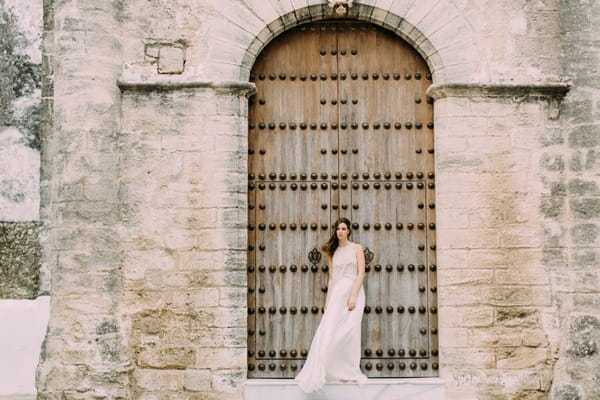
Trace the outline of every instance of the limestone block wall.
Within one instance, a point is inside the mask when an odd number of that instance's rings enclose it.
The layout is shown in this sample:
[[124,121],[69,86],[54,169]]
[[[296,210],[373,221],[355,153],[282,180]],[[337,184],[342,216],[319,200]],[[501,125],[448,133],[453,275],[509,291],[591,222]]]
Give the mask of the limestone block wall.
[[551,120],[552,102],[533,96],[516,100],[512,97],[485,91],[481,93],[443,93],[435,103],[436,129],[444,135],[438,135],[436,146],[437,157],[436,176],[438,221],[440,329],[442,377],[446,379],[449,398],[548,398],[553,378],[553,367],[561,337],[555,326],[557,298],[551,267],[545,264],[545,250],[553,245],[544,234],[544,226],[540,217],[540,205],[547,190],[543,183],[548,173],[542,169],[544,158],[542,143],[557,126],[556,118]]
[[[42,106],[53,125],[42,140],[42,174],[43,264],[51,273],[52,313],[38,371],[39,399],[204,399],[241,398],[245,378],[246,113],[247,77],[257,54],[278,34],[299,23],[330,17],[325,0],[205,0],[196,2],[73,0],[45,3],[45,45],[49,74]],[[356,0],[348,16],[387,27],[416,47],[433,70],[436,122],[436,170],[440,304],[440,374],[446,380],[448,398],[591,399],[595,397],[598,330],[597,237],[597,149],[598,98],[596,28],[600,11],[590,2],[566,2]],[[564,74],[573,79],[573,88],[565,101]]]
[[44,225],[43,265],[51,272],[50,296],[50,319],[44,343],[41,349],[36,383],[39,399],[112,398],[129,398],[129,365],[124,350],[126,341],[118,314],[120,308],[122,256],[119,249],[122,208],[118,186],[119,156],[116,145],[120,130],[121,96],[116,82],[121,70],[120,17],[120,2],[91,0],[72,1],[44,1],[44,40],[46,63],[51,74],[47,83],[48,96],[44,100],[44,110],[50,117],[51,125],[42,142],[41,215]]
[[[429,63],[437,82],[483,82],[530,83],[551,81],[560,78],[562,65],[555,55],[561,52],[560,27],[560,0],[553,0],[519,3],[509,0],[456,1],[364,0],[354,2],[348,16],[386,26],[420,50]],[[159,47],[179,46],[185,48],[186,65],[179,79],[196,79],[208,81],[238,79],[247,80],[254,59],[263,47],[284,30],[299,23],[332,16],[326,0],[225,0],[221,1],[207,0],[181,5],[175,2],[149,2],[142,0],[132,0],[125,3],[123,21],[127,35],[124,41],[124,76],[149,81],[160,80],[166,77],[157,76]]]
[[575,2],[561,1],[561,24],[564,73],[574,84],[561,109],[562,129],[553,132],[545,143],[543,167],[549,176],[547,183],[548,189],[541,208],[545,223],[547,235],[552,237],[553,249],[548,251],[547,264],[552,266],[552,278],[556,285],[559,327],[561,340],[554,372],[553,397],[557,399],[587,399],[600,397],[600,374],[596,366],[600,364],[600,290],[599,286],[600,244],[600,200],[599,181],[600,160],[599,156],[600,134],[600,45],[598,41],[600,18],[600,5],[596,2]]
[[119,143],[122,152],[120,166],[120,189],[123,203],[121,251],[123,255],[120,317],[127,340],[127,355],[133,366],[131,389],[133,398],[190,398],[217,399],[240,398],[246,371],[246,223],[246,207],[247,101],[244,91],[237,89],[193,88],[171,91],[124,91],[123,96],[124,117]]

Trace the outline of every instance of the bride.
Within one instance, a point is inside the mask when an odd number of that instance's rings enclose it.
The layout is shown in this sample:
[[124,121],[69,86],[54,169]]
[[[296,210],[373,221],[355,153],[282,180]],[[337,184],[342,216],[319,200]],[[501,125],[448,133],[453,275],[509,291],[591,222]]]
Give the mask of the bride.
[[362,286],[365,274],[365,260],[362,245],[349,241],[351,223],[346,217],[337,220],[330,238],[321,248],[327,255],[329,270],[329,281],[324,314],[314,336],[306,362],[295,380],[303,391],[308,393],[321,389],[326,382],[339,381],[351,381],[364,383],[367,377],[360,372],[361,338],[361,323],[365,300],[365,295]]

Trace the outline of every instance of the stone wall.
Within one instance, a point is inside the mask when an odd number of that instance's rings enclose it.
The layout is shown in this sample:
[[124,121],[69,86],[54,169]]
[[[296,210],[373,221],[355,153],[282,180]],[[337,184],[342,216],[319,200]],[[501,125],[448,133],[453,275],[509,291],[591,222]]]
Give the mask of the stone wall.
[[[52,314],[38,372],[39,399],[143,398],[150,399],[240,398],[245,377],[246,103],[248,73],[261,49],[291,25],[330,16],[325,0],[199,1],[195,2],[80,0],[46,3],[46,50],[50,77],[45,107],[54,124],[42,142],[42,207],[45,266],[52,272]],[[384,26],[408,41],[425,57],[433,71],[436,121],[437,192],[441,374],[450,399],[544,399],[593,398],[597,335],[597,239],[596,135],[598,114],[595,28],[599,11],[583,0],[576,7],[553,0],[531,2],[497,1],[407,1],[356,0],[349,16]],[[573,71],[573,91],[561,104],[566,87],[558,81]]]
[[437,131],[445,133],[437,138],[437,195],[439,264],[440,342],[442,377],[446,379],[449,398],[548,399],[556,354],[561,338],[555,331],[556,301],[550,267],[544,265],[546,244],[539,213],[544,191],[543,184],[547,174],[542,168],[545,163],[542,144],[557,124],[552,114],[553,101],[530,93],[518,99],[511,94],[469,90],[440,93],[435,107]]
[[[348,16],[385,26],[416,47],[428,61],[437,82],[475,82],[534,83],[556,80],[561,73],[560,59],[553,55],[560,53],[559,0],[551,0],[528,2],[522,6],[512,0],[453,1],[443,0],[426,2],[378,0],[355,1]],[[332,17],[326,0],[232,0],[220,1],[206,0],[183,5],[174,2],[133,0],[125,4],[126,37],[124,41],[124,77],[148,82],[166,79],[157,75],[159,55],[156,50],[162,45],[177,45],[185,48],[186,67],[176,79],[213,81],[237,79],[248,80],[249,70],[260,50],[284,30],[300,22]]]
[[0,109],[0,299],[11,298],[36,298],[39,288],[40,250],[38,236],[39,202],[40,136],[41,82],[42,78],[41,63],[41,21],[42,11],[41,2],[33,2],[23,3],[11,0],[0,0],[0,7]]
[[562,63],[565,76],[572,80],[573,87],[564,102],[561,112],[561,129],[553,131],[544,149],[545,162],[542,166],[547,171],[546,196],[541,208],[545,223],[545,230],[552,241],[546,261],[551,270],[551,278],[555,284],[555,293],[558,310],[557,315],[557,333],[560,338],[560,346],[557,350],[552,394],[555,400],[600,398],[600,373],[597,367],[600,363],[600,283],[600,192],[599,188],[600,148],[600,44],[597,39],[600,34],[600,3],[591,1],[561,1],[561,16],[560,20],[563,56]]
[[121,278],[122,256],[119,245],[121,237],[120,231],[123,209],[119,191],[119,153],[117,145],[121,121],[121,95],[116,83],[122,67],[121,27],[122,3],[108,0],[80,0],[76,1],[44,1],[44,28],[45,64],[49,75],[45,84],[44,109],[51,125],[42,140],[41,215],[44,225],[43,265],[51,274],[50,322],[42,349],[37,374],[38,399],[131,398],[129,390],[129,363],[125,353],[126,341],[119,316],[122,288]]
[[141,398],[149,395],[169,398],[177,393],[186,393],[193,398],[212,399],[240,398],[246,367],[246,248],[245,204],[247,139],[245,133],[247,100],[242,90],[197,88],[171,91],[125,91],[123,99],[124,116],[120,147],[124,149],[121,164],[121,187],[126,213],[124,223],[122,293],[121,319],[126,321],[129,355],[134,366],[132,392]]

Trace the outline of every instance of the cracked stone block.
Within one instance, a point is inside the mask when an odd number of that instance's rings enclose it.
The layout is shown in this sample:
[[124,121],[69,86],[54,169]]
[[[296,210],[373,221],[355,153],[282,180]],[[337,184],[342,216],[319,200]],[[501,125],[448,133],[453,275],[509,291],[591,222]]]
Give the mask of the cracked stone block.
[[174,47],[171,46],[167,47],[161,47],[159,51],[158,68],[158,73],[163,74],[181,74],[184,70],[184,65],[185,61],[184,54],[184,49],[180,47]]

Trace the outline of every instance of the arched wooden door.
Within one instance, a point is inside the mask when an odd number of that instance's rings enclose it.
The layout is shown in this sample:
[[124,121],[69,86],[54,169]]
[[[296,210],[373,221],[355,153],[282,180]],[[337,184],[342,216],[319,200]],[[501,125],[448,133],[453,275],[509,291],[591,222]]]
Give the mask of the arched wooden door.
[[366,299],[363,322],[361,368],[369,377],[412,377],[437,376],[438,360],[435,238],[433,101],[424,94],[432,81],[427,65],[413,48],[385,30],[365,23],[335,21],[303,25],[284,34],[267,47],[259,57],[251,73],[251,81],[256,82],[257,90],[249,105],[248,253],[248,375],[252,378],[292,378],[300,371],[321,316],[327,288],[326,258],[319,247],[327,239],[333,222],[339,217],[348,217],[353,223],[352,239],[364,246],[368,263],[365,283]]

